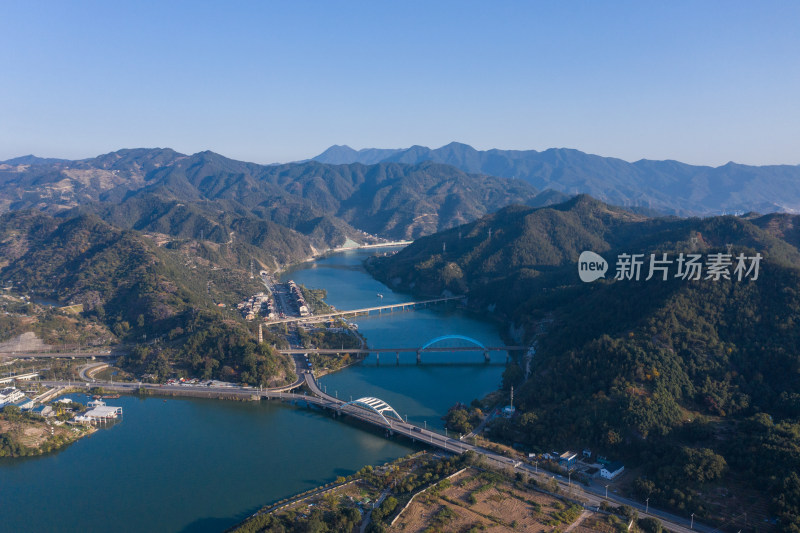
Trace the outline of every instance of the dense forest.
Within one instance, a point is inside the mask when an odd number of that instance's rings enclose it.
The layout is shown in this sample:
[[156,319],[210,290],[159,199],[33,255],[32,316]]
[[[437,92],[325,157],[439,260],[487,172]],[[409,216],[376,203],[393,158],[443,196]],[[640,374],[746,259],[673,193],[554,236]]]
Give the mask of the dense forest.
[[[768,494],[769,512],[786,531],[800,527],[800,487],[796,473],[800,470],[800,393],[800,253],[759,218],[650,219],[615,209],[583,196],[560,205],[541,209],[512,207],[468,225],[422,239],[393,256],[375,260],[368,266],[375,274],[398,287],[431,295],[446,291],[468,294],[471,305],[492,311],[537,348],[529,369],[524,359],[511,364],[504,374],[503,387],[515,387],[520,416],[499,421],[491,427],[492,437],[538,451],[586,447],[643,467],[632,490],[652,503],[709,518],[723,515],[723,505],[749,508]],[[727,253],[730,244],[731,254],[762,255],[758,279],[686,279],[615,280],[613,260],[607,278],[584,284],[578,279],[577,262],[581,250],[592,250],[612,259],[622,252],[646,254]],[[466,423],[466,411],[454,409],[449,415],[455,422]]]

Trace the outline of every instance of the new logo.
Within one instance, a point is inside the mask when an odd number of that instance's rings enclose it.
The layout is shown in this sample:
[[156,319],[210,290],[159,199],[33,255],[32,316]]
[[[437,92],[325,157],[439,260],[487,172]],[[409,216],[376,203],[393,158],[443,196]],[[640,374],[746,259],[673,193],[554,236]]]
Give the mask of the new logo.
[[584,282],[592,282],[604,276],[608,269],[608,264],[603,257],[591,251],[585,251],[580,254],[578,264],[578,271],[580,279]]

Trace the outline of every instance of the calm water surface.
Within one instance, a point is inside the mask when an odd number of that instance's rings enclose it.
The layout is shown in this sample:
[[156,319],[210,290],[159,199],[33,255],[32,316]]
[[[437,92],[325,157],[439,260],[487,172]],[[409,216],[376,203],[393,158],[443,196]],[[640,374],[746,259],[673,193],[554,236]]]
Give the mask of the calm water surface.
[[[0,461],[0,531],[223,531],[264,505],[351,473],[366,464],[380,464],[415,450],[409,441],[385,439],[378,430],[334,420],[319,410],[270,402],[253,403],[192,399],[172,399],[123,397],[107,403],[124,407],[124,420],[48,457]],[[505,355],[496,353],[488,366],[479,351],[448,354],[423,354],[423,365],[416,366],[414,354],[402,354],[399,367],[393,355],[385,354],[378,365],[374,354],[363,362],[320,380],[329,392],[337,391],[340,398],[375,396],[385,400],[409,420],[441,428],[441,416],[457,401],[467,402],[498,388]],[[468,335],[487,345],[503,345],[494,327],[471,318],[450,306],[357,319],[359,328],[373,348],[417,346],[444,334]],[[328,289],[328,302],[343,310],[410,300],[409,296],[395,293],[369,276],[360,265],[366,253],[353,250],[303,265],[283,276],[308,286]]]

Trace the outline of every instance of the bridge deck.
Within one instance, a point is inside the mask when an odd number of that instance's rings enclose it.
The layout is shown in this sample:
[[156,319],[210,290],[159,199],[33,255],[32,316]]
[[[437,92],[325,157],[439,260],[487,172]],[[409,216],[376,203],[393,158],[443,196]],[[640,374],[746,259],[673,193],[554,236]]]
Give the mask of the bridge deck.
[[277,350],[279,353],[289,355],[317,353],[316,354],[330,355],[346,353],[351,354],[361,354],[366,355],[374,353],[382,353],[435,352],[472,352],[495,351],[504,351],[527,350],[527,346],[509,346],[487,347],[482,348],[477,346],[469,347],[430,347],[423,349],[419,347],[377,348],[316,349],[302,348],[298,348]]
[[265,321],[265,325],[272,325],[299,322],[307,323],[325,321],[333,318],[352,315],[357,315],[368,314],[372,312],[380,312],[386,310],[392,310],[409,308],[413,308],[422,305],[433,304],[457,300],[463,300],[464,296],[458,296],[454,297],[447,297],[435,299],[419,301],[404,302],[395,304],[350,310],[339,311],[320,315],[314,315],[306,317],[291,317],[275,320]]

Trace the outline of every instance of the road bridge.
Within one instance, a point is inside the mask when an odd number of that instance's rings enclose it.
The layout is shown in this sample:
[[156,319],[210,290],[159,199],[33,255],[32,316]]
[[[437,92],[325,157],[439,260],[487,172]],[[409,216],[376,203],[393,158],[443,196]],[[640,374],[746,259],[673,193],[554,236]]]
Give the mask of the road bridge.
[[362,249],[372,249],[386,247],[390,247],[405,246],[409,245],[413,243],[413,241],[407,240],[401,241],[394,241],[381,243],[371,244],[362,244],[357,246],[345,247],[341,247],[335,248],[330,251],[334,252],[339,252]]
[[377,313],[412,310],[417,308],[451,301],[464,300],[465,296],[453,296],[426,300],[405,302],[380,306],[349,310],[338,311],[331,313],[307,316],[308,317],[291,317],[280,319],[269,320],[265,321],[265,325],[274,325],[294,323],[313,323],[326,321],[341,317],[369,315],[373,313]]
[[[528,350],[527,346],[486,346],[479,341],[475,339],[461,335],[444,335],[431,340],[421,347],[348,348],[336,349],[306,348],[294,348],[277,350],[282,354],[291,355],[304,355],[311,354],[334,355],[343,353],[366,356],[375,353],[379,363],[381,353],[394,353],[399,364],[400,353],[415,353],[417,364],[421,363],[423,352],[483,352],[485,362],[490,362],[489,352],[498,351],[510,352]],[[447,340],[461,340],[471,343],[473,346],[443,346],[438,344]]]

